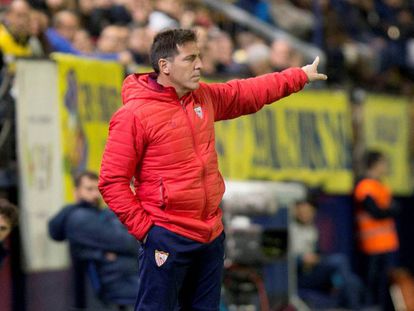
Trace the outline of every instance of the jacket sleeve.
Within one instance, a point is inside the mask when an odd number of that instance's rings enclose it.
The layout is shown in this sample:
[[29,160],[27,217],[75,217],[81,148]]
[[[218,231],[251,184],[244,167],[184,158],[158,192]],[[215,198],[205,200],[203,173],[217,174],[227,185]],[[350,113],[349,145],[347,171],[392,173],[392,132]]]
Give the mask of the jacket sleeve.
[[362,202],[362,205],[367,212],[373,217],[377,219],[383,219],[397,216],[399,212],[399,207],[394,201],[390,204],[389,208],[385,209],[379,207],[376,203],[374,199],[369,195],[368,194]]
[[48,221],[48,229],[49,235],[53,240],[58,241],[63,241],[66,239],[66,235],[64,226],[62,224],[67,216],[67,214],[74,208],[71,206],[67,206],[61,211]]
[[226,83],[221,83],[205,84],[212,98],[215,116],[215,121],[230,119],[256,112],[262,108],[266,104],[270,104],[278,100],[302,89],[308,81],[306,73],[301,68],[291,68],[278,73],[271,73],[252,78],[246,79],[233,80]]
[[73,212],[68,219],[66,230],[67,230],[67,238],[71,243],[81,247],[83,255],[82,257],[93,257],[90,254],[98,250],[102,252],[113,252],[119,254],[137,254],[137,241],[123,228],[112,221],[102,213],[99,215],[94,212],[90,211],[86,209],[79,209]]
[[109,130],[109,134],[102,160],[100,173],[99,188],[105,201],[118,217],[123,224],[127,227],[129,232],[139,240],[142,241],[150,227],[152,226],[152,222],[150,218],[130,189],[130,182],[141,159],[143,153],[145,142],[145,137],[143,129],[140,123],[132,112],[125,105],[115,113],[110,122]]

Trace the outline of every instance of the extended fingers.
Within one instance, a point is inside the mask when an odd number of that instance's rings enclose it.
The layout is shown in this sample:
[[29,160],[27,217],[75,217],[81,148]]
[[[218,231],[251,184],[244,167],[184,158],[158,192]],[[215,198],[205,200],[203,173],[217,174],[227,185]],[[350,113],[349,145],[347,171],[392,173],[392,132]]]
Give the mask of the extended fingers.
[[317,68],[319,64],[320,60],[319,56],[317,56],[312,64],[315,68]]
[[327,80],[328,79],[327,75],[318,73],[317,75],[317,79],[320,80]]

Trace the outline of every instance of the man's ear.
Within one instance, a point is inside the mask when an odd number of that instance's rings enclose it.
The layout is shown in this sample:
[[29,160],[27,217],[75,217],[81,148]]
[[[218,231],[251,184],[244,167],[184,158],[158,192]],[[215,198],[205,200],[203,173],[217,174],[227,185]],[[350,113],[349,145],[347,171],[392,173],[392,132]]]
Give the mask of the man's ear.
[[169,75],[170,71],[170,64],[168,60],[166,59],[160,58],[162,59],[159,59],[158,63],[160,71],[160,73],[162,73],[166,75]]

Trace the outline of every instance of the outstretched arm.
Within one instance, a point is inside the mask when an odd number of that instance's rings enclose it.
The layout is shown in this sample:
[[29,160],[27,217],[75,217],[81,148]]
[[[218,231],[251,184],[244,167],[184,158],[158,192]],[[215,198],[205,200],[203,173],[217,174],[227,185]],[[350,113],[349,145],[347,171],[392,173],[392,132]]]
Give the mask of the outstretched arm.
[[295,92],[299,91],[304,87],[306,83],[321,80],[327,80],[327,75],[318,73],[317,68],[320,60],[318,56],[313,63],[300,68],[290,68],[281,72],[267,74],[252,78],[235,80],[225,83],[203,84],[203,88],[209,92],[212,99],[215,112],[215,121],[235,118],[244,115],[256,112],[261,109],[264,105],[272,103]]

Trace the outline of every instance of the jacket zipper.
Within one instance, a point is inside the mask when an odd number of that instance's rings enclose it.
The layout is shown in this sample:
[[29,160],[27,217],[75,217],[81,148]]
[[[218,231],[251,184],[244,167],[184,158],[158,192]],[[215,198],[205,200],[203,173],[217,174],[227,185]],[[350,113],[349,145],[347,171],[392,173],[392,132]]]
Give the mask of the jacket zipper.
[[204,193],[204,205],[202,215],[202,219],[205,219],[207,211],[206,212],[207,200],[207,192],[205,182],[205,164],[202,158],[196,145],[195,139],[195,135],[194,130],[187,112],[184,102],[181,99],[180,103],[183,110],[185,114],[190,128],[192,139],[193,147],[195,151],[198,158],[202,165],[202,182]]

